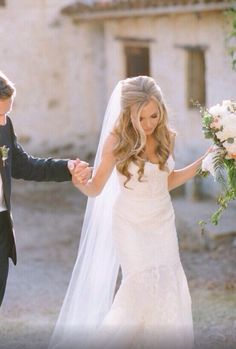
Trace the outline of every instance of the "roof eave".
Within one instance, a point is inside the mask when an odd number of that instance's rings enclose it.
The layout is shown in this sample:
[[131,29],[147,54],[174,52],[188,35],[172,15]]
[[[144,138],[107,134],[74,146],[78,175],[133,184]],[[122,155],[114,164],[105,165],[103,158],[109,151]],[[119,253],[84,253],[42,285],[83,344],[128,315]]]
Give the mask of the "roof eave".
[[177,14],[195,12],[199,12],[220,11],[230,9],[231,7],[228,1],[223,3],[195,4],[180,5],[170,6],[161,6],[157,7],[143,8],[119,10],[120,9],[112,10],[107,10],[102,11],[72,14],[70,15],[75,23],[83,21],[90,21],[99,20],[114,19],[135,17],[152,16],[162,15],[169,14]]

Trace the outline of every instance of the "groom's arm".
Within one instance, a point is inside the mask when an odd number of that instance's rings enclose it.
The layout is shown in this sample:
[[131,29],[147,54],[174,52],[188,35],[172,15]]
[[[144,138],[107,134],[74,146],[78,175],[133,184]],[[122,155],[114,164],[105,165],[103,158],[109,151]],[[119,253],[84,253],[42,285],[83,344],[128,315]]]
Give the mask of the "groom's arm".
[[40,158],[34,157],[26,153],[22,147],[17,141],[17,138],[14,132],[12,124],[11,123],[12,135],[12,177],[19,179],[39,181],[55,181],[59,182],[71,180],[71,175],[68,169],[68,160],[57,159],[49,158]]

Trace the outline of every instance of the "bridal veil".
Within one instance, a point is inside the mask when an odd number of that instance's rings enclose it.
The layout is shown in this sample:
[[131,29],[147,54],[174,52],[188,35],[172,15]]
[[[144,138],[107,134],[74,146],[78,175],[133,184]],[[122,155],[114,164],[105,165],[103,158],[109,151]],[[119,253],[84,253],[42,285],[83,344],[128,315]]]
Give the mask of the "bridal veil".
[[[119,189],[116,171],[114,170],[100,195],[95,198],[88,198],[84,221],[82,229],[78,254],[69,285],[54,331],[49,346],[50,349],[56,349],[83,348],[87,340],[94,331],[100,325],[111,306],[113,299],[119,266],[112,241],[111,228],[112,210],[114,201]],[[104,142],[113,128],[121,110],[121,96],[122,80],[116,86],[110,98],[105,114],[99,143],[94,165],[94,173],[100,161]]]

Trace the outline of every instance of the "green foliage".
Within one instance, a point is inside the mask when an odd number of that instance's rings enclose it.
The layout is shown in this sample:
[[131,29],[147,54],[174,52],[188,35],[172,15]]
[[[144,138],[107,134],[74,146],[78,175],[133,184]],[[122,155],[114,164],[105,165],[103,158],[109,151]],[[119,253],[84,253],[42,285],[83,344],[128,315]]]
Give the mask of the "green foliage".
[[226,190],[227,186],[227,181],[225,177],[225,152],[218,148],[213,158],[213,165],[215,173],[216,180],[221,186],[222,190]]
[[228,138],[227,141],[229,144],[233,144],[234,142],[234,138]]
[[[211,216],[211,224],[218,225],[220,219],[223,212],[227,209],[228,205],[231,201],[236,200],[236,160],[232,159],[225,159],[225,151],[219,148],[216,152],[213,158],[213,166],[214,168],[216,181],[221,185],[221,193],[217,200],[218,208]],[[200,168],[197,173],[197,174],[203,177],[208,176],[209,172],[207,171],[202,171]],[[203,234],[206,223],[205,221],[200,221],[199,224],[201,228]]]
[[217,210],[211,217],[211,222],[215,225],[217,225],[222,214],[225,209],[227,209],[229,202],[236,199],[236,191],[232,190],[233,189],[228,189],[225,193],[219,196],[218,201],[219,208]]
[[213,119],[213,116],[207,112],[205,112],[203,118],[203,128],[204,126],[207,130],[209,128],[211,123],[212,123]]
[[230,190],[234,191],[236,195],[236,161],[232,159],[228,160],[225,161],[227,161],[228,177],[229,184],[230,188]]
[[214,137],[214,133],[212,129],[210,127],[211,123],[212,123],[214,118],[213,117],[206,109],[201,108],[200,113],[201,111],[202,119],[202,128],[204,135],[205,138],[208,139],[213,139]]
[[201,234],[204,235],[205,230],[205,226],[207,223],[205,221],[201,220],[197,223],[200,225],[201,229]]
[[206,177],[210,174],[209,171],[203,171],[200,167],[197,171],[197,175],[201,176],[202,177]]
[[[215,225],[217,225],[222,214],[225,209],[227,209],[229,202],[235,200],[236,198],[236,161],[233,159],[224,159],[223,162],[225,171],[227,172],[227,181],[224,177],[223,184],[224,182],[224,189],[217,201],[219,207],[215,213],[213,214],[211,218],[211,222]],[[216,162],[217,166],[221,167],[222,166],[221,161],[217,162],[218,160]]]

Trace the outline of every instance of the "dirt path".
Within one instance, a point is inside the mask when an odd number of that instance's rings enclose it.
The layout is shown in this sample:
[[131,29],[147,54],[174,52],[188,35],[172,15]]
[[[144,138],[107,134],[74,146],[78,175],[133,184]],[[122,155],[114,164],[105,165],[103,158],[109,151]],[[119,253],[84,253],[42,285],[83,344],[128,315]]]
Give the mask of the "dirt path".
[[[17,268],[11,265],[5,301],[0,312],[0,349],[46,349],[51,334],[69,281],[72,269],[77,253],[79,238],[85,204],[85,198],[81,195],[69,184],[36,184],[17,181],[14,185],[14,196],[13,194],[15,224],[17,232],[18,260]],[[232,349],[236,347],[236,278],[235,274],[236,266],[236,249],[229,238],[216,249],[211,251],[195,249],[188,247],[185,242],[185,232],[187,228],[179,219],[178,224],[178,230],[183,234],[179,234],[181,257],[188,278],[193,305],[193,312],[196,340],[196,348],[207,349]],[[185,214],[188,206],[175,202],[178,218]]]

